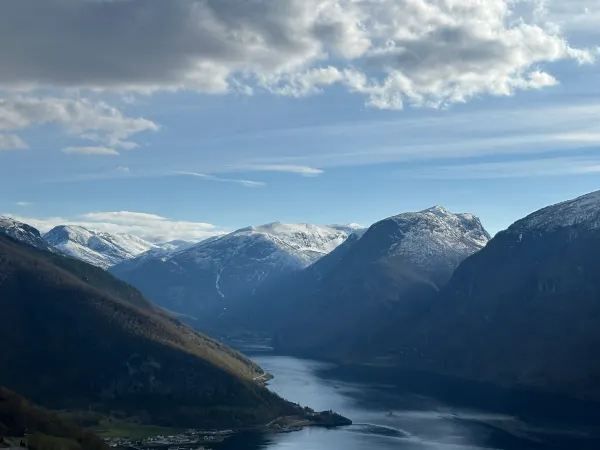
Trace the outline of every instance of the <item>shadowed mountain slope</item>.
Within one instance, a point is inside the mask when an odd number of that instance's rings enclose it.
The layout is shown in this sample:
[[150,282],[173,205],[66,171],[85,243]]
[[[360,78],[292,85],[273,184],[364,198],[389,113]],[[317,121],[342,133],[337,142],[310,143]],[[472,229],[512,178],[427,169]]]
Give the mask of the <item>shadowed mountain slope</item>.
[[35,249],[5,237],[0,239],[0,383],[44,405],[55,408],[88,409],[103,411],[118,410],[154,423],[196,426],[233,426],[263,423],[281,415],[296,411],[293,406],[272,394],[255,380],[264,375],[260,368],[236,352],[217,342],[193,331],[151,305],[134,289],[102,270],[79,261]]
[[425,307],[447,281],[462,260],[484,247],[490,237],[477,218],[469,214],[454,214],[441,207],[434,207],[420,212],[400,214],[373,224],[363,235],[354,235],[344,244],[309,268],[302,279],[297,279],[293,289],[282,289],[271,295],[271,302],[282,301],[288,296],[294,297],[293,301],[286,300],[291,306],[281,314],[283,325],[276,331],[278,348],[299,353],[340,359],[362,357],[361,351],[371,356],[386,353],[386,339],[394,339],[393,333],[386,337],[380,331],[400,327]]
[[99,438],[60,418],[55,414],[34,405],[24,398],[5,388],[0,387],[0,447],[4,447],[3,440],[9,445],[9,439],[15,443],[28,442],[28,448],[43,450],[57,449],[86,450],[108,450],[108,446]]
[[542,209],[518,221],[494,237],[486,247],[463,262],[456,271],[448,284],[422,317],[403,333],[397,341],[397,359],[407,366],[510,387],[534,389],[600,401],[600,289],[600,192],[596,192]]
[[111,268],[111,273],[139,288],[146,296],[168,310],[196,318],[194,325],[203,330],[220,331],[220,320],[230,309],[238,307],[240,302],[252,302],[256,292],[275,283],[291,274],[299,272],[312,263],[328,253],[344,241],[352,230],[347,227],[272,223],[260,226],[243,228],[226,235],[206,240],[172,255],[146,254]]

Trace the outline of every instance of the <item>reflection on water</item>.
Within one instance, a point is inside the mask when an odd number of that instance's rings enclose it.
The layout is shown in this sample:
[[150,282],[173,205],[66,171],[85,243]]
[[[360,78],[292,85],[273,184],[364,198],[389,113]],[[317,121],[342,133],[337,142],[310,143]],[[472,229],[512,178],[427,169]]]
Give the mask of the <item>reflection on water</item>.
[[456,450],[499,448],[512,450],[600,448],[600,441],[562,434],[549,435],[553,430],[535,429],[511,416],[481,411],[454,408],[428,397],[408,394],[388,385],[365,384],[336,380],[323,375],[328,366],[324,363],[283,356],[261,356],[254,358],[262,367],[274,375],[269,387],[284,398],[320,410],[332,409],[353,420],[354,425],[335,429],[310,428],[297,432],[273,435],[254,433],[239,434],[217,448],[221,450],[335,450],[441,449]]

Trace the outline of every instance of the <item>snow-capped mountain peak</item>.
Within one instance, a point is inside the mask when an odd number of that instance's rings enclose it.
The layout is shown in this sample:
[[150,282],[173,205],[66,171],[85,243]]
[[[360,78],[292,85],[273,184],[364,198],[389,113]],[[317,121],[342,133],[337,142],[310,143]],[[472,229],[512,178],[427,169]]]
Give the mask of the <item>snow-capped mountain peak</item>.
[[444,216],[452,214],[450,211],[443,206],[439,205],[435,205],[433,206],[428,208],[422,211],[420,211],[424,213],[427,212]]
[[37,229],[31,226],[8,217],[0,216],[0,233],[8,236],[18,241],[23,242],[34,247],[47,250],[48,246]]
[[436,206],[417,212],[402,213],[383,220],[371,228],[376,228],[390,224],[387,232],[390,246],[385,249],[388,256],[400,256],[418,267],[425,269],[439,265],[438,261],[442,261],[448,265],[446,272],[450,273],[464,258],[484,247],[491,238],[476,216],[466,213],[453,213],[441,206]]
[[408,225],[428,234],[440,237],[444,237],[449,241],[457,239],[478,246],[483,246],[489,241],[490,237],[478,218],[472,214],[468,213],[453,213],[441,206],[436,206],[417,212],[402,213],[387,219],[395,221],[398,224]]
[[273,222],[272,223],[240,229],[231,234],[236,235],[261,236],[271,241],[284,251],[294,254],[300,259],[306,262],[307,265],[315,261],[320,257],[330,252],[343,242],[347,238],[350,233],[342,227],[336,226],[322,226],[305,223],[290,224],[290,223]]
[[509,229],[509,231],[553,231],[562,228],[576,226],[580,226],[590,230],[600,228],[600,191],[596,191],[591,193],[563,202],[543,208],[514,223]]
[[73,257],[103,268],[107,268],[152,249],[158,246],[136,236],[125,234],[113,234],[91,230],[81,226],[71,225],[62,225],[54,228],[44,235],[46,242],[60,252]]
[[[150,252],[114,267],[111,271],[139,288],[151,298],[168,309],[196,316],[209,318],[221,313],[231,301],[251,295],[259,289],[305,268],[337,247],[351,234],[351,227],[323,226],[303,223],[295,224],[274,222],[267,224],[242,228],[225,235],[206,240],[171,255],[154,255]],[[159,276],[162,282],[156,281]]]

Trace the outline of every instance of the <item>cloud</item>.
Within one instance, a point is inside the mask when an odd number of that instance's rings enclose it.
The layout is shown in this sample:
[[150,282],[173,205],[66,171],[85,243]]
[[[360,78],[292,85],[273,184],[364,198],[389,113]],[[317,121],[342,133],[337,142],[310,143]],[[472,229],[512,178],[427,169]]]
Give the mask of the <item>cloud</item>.
[[517,178],[545,176],[600,174],[600,158],[582,157],[548,157],[524,160],[514,160],[495,162],[481,162],[462,164],[440,165],[402,170],[397,173],[406,178],[419,178],[448,180],[455,179],[484,179]]
[[140,212],[124,211],[107,211],[103,212],[90,212],[74,217],[50,217],[44,218],[24,217],[19,215],[5,214],[18,220],[32,225],[44,232],[48,231],[56,225],[79,225],[94,230],[112,233],[123,233],[132,234],[153,242],[164,242],[177,239],[196,241],[224,233],[225,231],[209,223],[175,220],[160,215]]
[[27,201],[19,201],[15,203],[15,204],[20,207],[28,207],[32,205],[32,203]]
[[[0,132],[22,130],[41,125],[50,124],[58,126],[66,131],[69,135],[106,146],[128,149],[134,148],[138,145],[128,139],[132,136],[145,131],[154,131],[158,129],[158,125],[148,119],[128,117],[119,110],[101,101],[94,101],[83,98],[72,99],[68,98],[25,96],[19,96],[10,98],[0,98]],[[8,136],[7,144],[22,149],[26,144],[16,135],[0,135],[0,147],[2,147],[2,136]],[[97,146],[80,148],[101,148]]]
[[256,181],[243,179],[229,178],[218,176],[211,174],[200,173],[196,172],[191,172],[179,171],[171,173],[174,175],[194,177],[209,181],[213,181],[220,182],[238,184],[250,188],[265,187],[266,183],[260,181]]
[[241,170],[257,171],[274,172],[281,172],[288,173],[297,174],[308,177],[317,176],[322,174],[325,172],[321,169],[303,165],[283,164],[253,164],[251,165],[243,166]]
[[486,94],[509,95],[519,90],[538,89],[556,84],[558,80],[543,67],[548,63],[565,59],[583,63],[593,61],[593,51],[570,46],[557,23],[564,9],[547,14],[542,0],[466,0],[449,2],[445,0],[178,0],[149,2],[141,0],[85,1],[46,0],[42,6],[33,0],[5,0],[0,5],[0,52],[3,56],[0,87],[6,90],[52,88],[71,88],[128,92],[190,90],[207,93],[252,92],[257,88],[295,97],[318,93],[325,87],[338,84],[353,92],[366,96],[366,103],[375,108],[400,109],[406,105],[438,107]]
[[131,169],[129,167],[125,166],[117,166],[114,170],[115,172],[123,175],[127,175],[131,173]]
[[600,19],[600,5],[597,0],[571,0],[567,3],[562,0],[533,0],[535,14],[538,20],[548,22],[559,28],[580,33],[590,33],[599,36],[598,23]]
[[62,149],[62,152],[68,154],[93,155],[119,155],[119,152],[112,148],[99,146],[83,146],[79,147],[69,147]]
[[6,134],[0,133],[0,151],[5,150],[16,150],[23,149],[27,148],[27,144],[18,136],[13,134]]
[[298,98],[313,94],[320,93],[323,87],[347,81],[348,77],[349,71],[343,71],[331,66],[319,68],[313,68],[305,71],[293,73],[284,73],[267,76],[262,76],[259,81],[262,87],[273,93],[285,96],[289,96]]
[[588,130],[584,131],[580,131],[549,134],[553,137],[558,141],[593,144],[600,145],[600,130],[596,131],[591,131]]
[[[587,149],[591,151],[600,147],[600,103],[591,102],[576,104],[539,104],[532,107],[510,108],[490,108],[486,105],[466,111],[449,114],[436,112],[415,116],[398,115],[393,119],[382,116],[380,120],[362,121],[350,121],[327,125],[306,126],[261,132],[261,161],[267,161],[271,164],[316,167],[325,170],[334,167],[357,166],[387,163],[446,160],[480,156],[519,155],[531,155],[547,153],[565,153]],[[242,134],[229,139],[228,148],[241,148],[250,136]],[[282,141],[297,143],[310,151],[298,152],[294,146],[281,146]],[[231,155],[243,160],[247,155],[240,151]],[[254,165],[252,159],[240,167]],[[352,139],[343,139],[344,145],[340,145],[340,138],[348,136]],[[226,163],[222,163],[222,170],[226,170]]]

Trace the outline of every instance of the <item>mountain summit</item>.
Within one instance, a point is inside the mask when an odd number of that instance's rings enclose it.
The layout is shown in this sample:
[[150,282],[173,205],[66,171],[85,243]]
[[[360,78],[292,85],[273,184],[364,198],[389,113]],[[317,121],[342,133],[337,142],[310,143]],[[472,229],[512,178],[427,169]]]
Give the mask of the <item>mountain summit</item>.
[[69,225],[61,225],[54,228],[44,235],[46,242],[61,253],[105,269],[119,263],[134,257],[149,250],[157,248],[157,246],[136,236],[128,234],[113,234],[91,230],[81,226]]
[[491,237],[481,224],[478,218],[471,214],[465,213],[454,214],[441,206],[435,206],[419,212],[402,213],[384,220],[373,225],[363,238],[363,243],[358,245],[369,251],[366,247],[371,246],[381,252],[378,256],[389,258],[401,258],[403,262],[411,264],[414,268],[427,273],[438,286],[445,283],[459,263],[471,254],[485,246]]
[[27,224],[18,221],[9,217],[0,216],[0,235],[4,235],[18,241],[40,249],[48,249],[48,244],[46,243],[37,229]]

